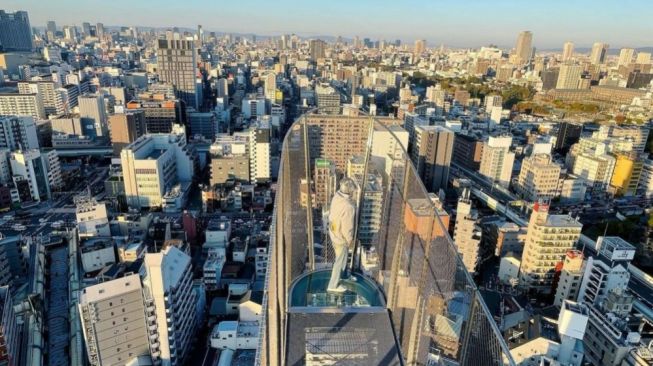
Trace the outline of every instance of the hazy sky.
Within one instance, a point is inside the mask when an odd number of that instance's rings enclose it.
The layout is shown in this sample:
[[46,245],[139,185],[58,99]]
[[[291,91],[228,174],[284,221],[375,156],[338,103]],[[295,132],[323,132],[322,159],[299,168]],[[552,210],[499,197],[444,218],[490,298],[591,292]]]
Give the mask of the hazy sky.
[[493,43],[502,46],[514,46],[517,33],[522,30],[534,31],[534,45],[540,49],[561,48],[564,41],[571,40],[579,47],[586,47],[597,41],[608,42],[612,47],[627,46],[653,46],[653,0],[391,0],[184,0],[2,0],[0,7],[10,11],[28,10],[32,26],[44,26],[47,20],[55,20],[59,27],[68,24],[80,25],[84,21],[126,26],[191,27],[202,24],[206,31],[218,31],[275,35],[294,32],[301,35],[329,35],[394,40],[398,38],[410,43],[417,38],[425,38],[430,45],[444,44],[449,46],[472,47]]

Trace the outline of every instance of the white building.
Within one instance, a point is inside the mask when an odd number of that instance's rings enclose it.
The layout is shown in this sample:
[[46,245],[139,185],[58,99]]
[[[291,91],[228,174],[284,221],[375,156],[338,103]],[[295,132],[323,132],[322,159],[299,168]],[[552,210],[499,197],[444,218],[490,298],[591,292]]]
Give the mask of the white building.
[[150,357],[150,349],[141,282],[137,273],[127,276],[84,288],[80,293],[79,306],[86,350],[90,364],[95,366],[124,364],[128,364],[137,357]]
[[613,236],[607,236],[605,237],[599,237],[597,241],[597,247],[598,255],[595,257],[589,257],[586,263],[578,297],[578,301],[590,304],[598,304],[605,299],[610,291],[614,289],[620,289],[625,290],[631,277],[627,267],[634,257],[636,251],[634,246],[619,237]]
[[315,88],[315,94],[316,104],[318,108],[319,113],[323,113],[336,114],[340,113],[340,94],[332,87],[327,84],[318,84]]
[[580,236],[582,227],[580,222],[568,215],[548,215],[549,205],[535,202],[529,223],[520,272],[520,285],[527,289],[545,293],[551,293],[556,267],[564,258],[568,250],[572,249]]
[[45,152],[44,154],[49,184],[52,191],[60,190],[63,186],[63,181],[60,162],[59,159],[58,154],[56,150],[50,150],[49,152]]
[[95,238],[91,239],[86,239],[80,247],[82,267],[85,273],[95,272],[100,270],[107,266],[116,263],[115,249],[111,238]]
[[25,149],[39,149],[38,137],[35,123],[33,118],[29,116],[0,116],[0,148],[5,148],[10,150]]
[[515,155],[510,149],[512,138],[511,136],[499,136],[497,137],[491,136],[484,145],[480,164],[479,173],[493,183],[497,183],[508,188],[511,178]]
[[521,168],[516,187],[516,191],[524,198],[532,202],[540,200],[550,200],[558,195],[558,189],[561,167],[552,161],[551,156],[547,154],[535,154],[523,159]]
[[45,111],[42,100],[39,95],[35,93],[30,94],[0,93],[0,115],[30,116],[36,119],[45,119],[46,117]]
[[47,167],[44,158],[38,150],[32,149],[30,150],[19,150],[15,151],[10,154],[10,161],[14,184],[18,187],[26,183],[29,188],[31,199],[36,201],[47,200],[51,195],[47,172]]
[[560,276],[557,286],[554,305],[561,307],[563,303],[566,300],[576,301],[577,300],[583,275],[583,268],[584,260],[582,252],[577,250],[569,250],[566,254]]
[[128,206],[137,208],[162,206],[164,196],[180,183],[188,183],[192,181],[194,173],[194,158],[191,150],[187,147],[185,134],[182,126],[175,125],[171,134],[149,134],[139,138],[124,148],[121,153],[121,163]]
[[582,344],[588,322],[589,314],[588,308],[580,304],[566,300],[562,305],[558,318],[558,334],[560,338],[559,343],[543,337],[537,338],[510,350],[511,355],[517,366],[540,366],[544,365],[555,366],[581,366],[583,363],[583,349]]
[[266,107],[266,102],[263,97],[259,97],[255,94],[249,95],[242,100],[241,110],[245,119],[255,118],[261,116],[265,115]]
[[476,273],[477,266],[480,262],[480,248],[482,231],[480,227],[477,223],[478,217],[476,210],[473,210],[469,190],[465,189],[459,199],[456,212],[456,222],[454,230],[454,241],[462,258],[463,263],[468,271],[472,274]]
[[190,257],[174,246],[170,246],[158,253],[146,253],[141,273],[145,298],[147,327],[155,333],[150,338],[150,345],[153,359],[158,360],[165,366],[183,365],[188,358],[192,339],[196,330],[195,307],[195,299],[196,295],[193,289],[191,261]]
[[226,262],[226,254],[224,249],[214,248],[210,250],[209,249],[206,260],[203,266],[203,275],[202,279],[207,290],[213,290],[218,288],[220,284],[220,280],[222,272],[223,267]]
[[89,237],[100,236],[111,237],[106,204],[97,202],[94,198],[90,197],[76,198],[76,218],[79,235],[81,237]]
[[207,253],[213,249],[219,249],[225,252],[231,236],[231,221],[225,217],[220,219],[211,219],[205,231],[205,242],[202,247],[204,252]]

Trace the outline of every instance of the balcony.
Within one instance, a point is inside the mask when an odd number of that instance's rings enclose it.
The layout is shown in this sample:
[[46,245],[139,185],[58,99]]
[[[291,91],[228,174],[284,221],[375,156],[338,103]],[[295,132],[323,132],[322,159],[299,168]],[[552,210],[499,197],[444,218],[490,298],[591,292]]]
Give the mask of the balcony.
[[[403,147],[407,143],[408,133],[398,126],[403,122],[384,117],[331,115],[313,111],[297,120],[286,135],[281,153],[278,185],[268,253],[268,268],[261,326],[261,339],[256,361],[257,365],[305,364],[311,361],[334,364],[347,357],[365,364],[426,364],[434,349],[441,350],[443,357],[462,365],[514,365],[507,346],[475,285],[457,253],[457,249]],[[362,177],[381,175],[383,187],[379,210],[356,214],[357,222],[354,237],[360,239],[366,221],[375,223],[375,234],[366,236],[364,245],[355,239],[350,252],[349,265],[357,281],[342,283],[348,291],[341,295],[331,295],[325,291],[334,255],[323,217],[331,198],[317,196],[314,164],[317,159],[327,159],[334,165],[336,181],[346,175],[349,160],[363,162],[358,168]],[[352,199],[361,208],[368,185],[364,181]],[[363,260],[362,252],[373,250],[375,261]],[[435,319],[434,328],[423,322],[428,319]]]

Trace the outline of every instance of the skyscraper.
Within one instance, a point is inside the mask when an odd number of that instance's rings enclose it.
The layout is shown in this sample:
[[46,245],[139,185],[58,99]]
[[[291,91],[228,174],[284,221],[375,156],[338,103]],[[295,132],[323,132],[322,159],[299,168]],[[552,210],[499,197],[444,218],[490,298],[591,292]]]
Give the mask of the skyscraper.
[[620,51],[618,62],[618,66],[627,66],[632,63],[634,55],[635,55],[635,50],[632,48],[622,48]]
[[523,159],[521,168],[516,187],[516,191],[524,198],[532,202],[540,200],[549,200],[557,196],[561,167],[554,162],[549,154],[535,154]]
[[44,159],[39,150],[35,149],[29,150],[16,150],[10,154],[10,158],[11,170],[13,174],[14,183],[18,185],[22,182],[27,182],[29,187],[29,197],[21,197],[21,201],[27,200],[42,201],[49,199],[51,195],[46,164]]
[[84,288],[80,295],[79,302],[79,310],[84,331],[84,337],[89,363],[98,366],[112,364],[127,364],[132,360],[140,356],[150,356],[150,348],[146,326],[145,309],[141,281],[139,274],[132,274],[127,276]]
[[456,212],[456,220],[453,238],[459,253],[462,257],[462,261],[469,273],[474,274],[480,261],[480,249],[482,232],[480,227],[477,223],[478,217],[476,210],[472,209],[472,203],[470,197],[470,193],[468,189],[464,189],[458,201]]
[[102,95],[96,95],[86,94],[88,95],[79,96],[78,99],[79,111],[80,117],[93,119],[95,128],[96,137],[107,138],[109,133],[108,126],[107,115],[104,98]]
[[187,105],[199,110],[200,98],[200,94],[198,90],[197,76],[198,72],[196,60],[196,49],[193,40],[167,39],[158,39],[157,57],[158,71],[159,77],[161,82],[172,84],[175,89],[175,93],[178,98],[186,102]]
[[453,152],[454,140],[454,132],[442,126],[417,126],[415,129],[415,139],[411,153],[411,158],[417,170],[417,174],[421,177],[426,188],[431,192],[437,192],[441,189],[446,189],[448,184],[450,166]]
[[549,205],[537,202],[534,206],[528,226],[525,246],[520,269],[520,285],[527,289],[531,289],[543,293],[551,293],[556,268],[563,259],[568,251],[573,248],[580,236],[582,227],[580,222],[568,215],[549,215]]
[[115,156],[120,156],[121,150],[141,136],[145,134],[146,130],[146,126],[144,112],[141,110],[125,110],[125,113],[119,113],[109,116],[109,123],[111,134],[111,142]]
[[322,40],[318,39],[313,39],[315,40],[310,40],[309,47],[310,45],[310,50],[311,60],[316,61],[319,59],[323,59],[325,56],[326,43]]
[[426,40],[422,39],[419,39],[415,41],[414,48],[414,54],[417,56],[419,56],[425,51],[426,47]]
[[529,62],[531,58],[532,50],[532,39],[533,35],[531,31],[521,31],[518,36],[515,49],[516,60],[518,64],[523,64]]
[[590,62],[595,65],[601,64],[605,62],[605,57],[606,57],[609,46],[608,44],[599,42],[595,42],[597,43],[594,43],[590,54]]
[[583,69],[581,65],[569,64],[563,64],[560,68],[558,79],[556,85],[556,89],[578,89],[580,84],[580,80]]
[[276,92],[276,74],[273,72],[269,72],[264,78],[264,92],[265,98],[273,103],[275,102]]
[[497,183],[507,187],[510,182],[512,174],[512,168],[514,163],[515,153],[510,151],[510,147],[512,142],[512,136],[491,136],[484,146],[479,171],[479,173],[484,176],[493,183]]
[[563,62],[568,61],[573,57],[574,49],[574,43],[569,41],[564,43],[563,47],[562,60]]
[[560,151],[567,151],[574,143],[578,142],[583,128],[582,124],[577,124],[569,122],[563,122],[559,124],[557,135],[556,138],[555,150]]
[[158,253],[147,253],[141,270],[148,326],[154,326],[156,330],[156,337],[151,343],[153,359],[160,360],[162,365],[167,366],[183,365],[188,358],[194,333],[196,329],[195,307],[196,295],[192,287],[192,278],[193,274],[190,257],[175,246],[168,246]]
[[320,112],[323,113],[336,114],[340,113],[340,94],[332,87],[327,84],[320,84],[315,87],[315,92],[316,104]]
[[192,181],[194,172],[193,156],[186,146],[186,137],[182,127],[177,125],[170,134],[154,134],[142,136],[123,149],[121,153],[121,163],[124,177],[126,198],[130,207],[155,207],[162,206],[164,202],[164,196],[176,186],[182,183],[188,183]]
[[27,12],[23,11],[18,11],[14,13],[7,13],[3,10],[0,10],[0,49],[7,51],[31,51],[33,47],[31,28]]
[[0,346],[1,363],[9,365],[16,365],[20,364],[19,360],[21,341],[21,332],[19,332],[20,327],[17,323],[17,319],[14,310],[14,305],[12,301],[10,288],[6,286],[2,286],[0,289]]

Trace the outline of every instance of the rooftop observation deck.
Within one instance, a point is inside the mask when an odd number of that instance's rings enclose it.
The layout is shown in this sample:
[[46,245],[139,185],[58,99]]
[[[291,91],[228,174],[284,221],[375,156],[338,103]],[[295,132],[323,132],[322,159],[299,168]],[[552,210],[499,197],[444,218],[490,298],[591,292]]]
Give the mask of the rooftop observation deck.
[[[434,205],[404,147],[408,145],[409,131],[402,129],[403,121],[387,117],[371,117],[350,108],[339,115],[312,111],[299,118],[289,129],[282,148],[273,222],[271,227],[260,342],[255,365],[510,365],[514,365],[507,346],[447,231],[449,216]],[[340,295],[329,294],[326,289],[335,255],[327,231],[326,212],[340,180],[345,177],[360,177],[354,200],[357,207],[355,231],[348,265],[356,280],[341,282],[348,290]],[[378,177],[377,185],[369,184],[368,177]]]

